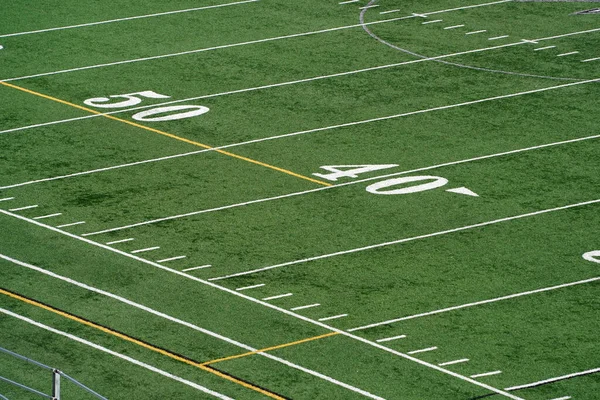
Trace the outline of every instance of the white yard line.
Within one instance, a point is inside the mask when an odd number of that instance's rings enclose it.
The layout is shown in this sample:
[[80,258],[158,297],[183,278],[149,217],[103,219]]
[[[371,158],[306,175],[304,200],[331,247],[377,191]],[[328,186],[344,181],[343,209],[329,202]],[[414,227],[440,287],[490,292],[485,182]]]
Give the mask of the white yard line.
[[318,321],[327,321],[336,319],[343,318],[348,316],[348,314],[338,314],[340,315],[336,315],[327,317],[319,318]]
[[16,199],[13,197],[7,197],[9,198],[4,198],[0,199],[0,202],[3,202],[12,200]]
[[400,335],[396,336],[385,338],[380,339],[376,340],[377,343],[381,343],[396,340],[406,338],[406,335]]
[[362,326],[350,329],[347,331],[352,332],[357,331],[408,320],[418,318],[444,313],[448,312],[497,302],[516,298],[555,290],[589,283],[599,281],[600,277],[596,277],[588,279],[547,287],[537,289],[503,296],[485,300],[449,307],[433,311],[416,314],[399,318],[392,319],[385,321]]
[[499,36],[488,38],[488,42],[489,41],[497,40],[507,38],[510,36],[508,35],[502,35],[500,36]]
[[550,45],[552,46],[548,46],[532,49],[535,51],[540,51],[549,49],[553,48],[557,48],[556,47],[555,45]]
[[[281,36],[236,43],[180,52],[134,59],[94,65],[36,74],[25,76],[2,79],[3,81],[7,82],[46,76],[86,70],[145,61],[153,60],[192,54],[208,51],[218,50],[227,48],[244,46],[287,39],[315,35],[343,30],[357,28],[402,20],[417,17],[414,15],[394,18],[378,21],[369,22],[325,29]],[[424,16],[461,10],[509,2],[513,0],[503,0],[500,1],[437,11],[419,14]]]
[[469,359],[465,358],[463,359],[459,359],[445,362],[437,364],[440,366],[445,366],[452,365],[456,364],[463,363],[470,361]]
[[[18,265],[44,274],[92,292],[97,293],[151,314],[191,329],[236,346],[247,351],[256,352],[258,349],[230,338],[200,327],[191,323],[171,316],[125,298],[57,274],[37,266],[20,261],[4,255],[0,253],[0,258],[11,262]],[[330,377],[292,363],[283,359],[264,352],[258,352],[257,354],[317,377],[367,397],[377,400],[384,400],[384,399],[357,388],[336,380]],[[161,265],[144,260],[145,263],[157,266]],[[111,248],[95,243],[106,250]],[[163,266],[162,269],[172,272],[176,272]],[[127,253],[116,251],[122,255],[126,255]],[[135,256],[131,256],[135,259],[143,260]],[[190,275],[177,273],[186,277]],[[48,228],[50,226],[42,225]],[[94,243],[86,240],[83,241]]]
[[80,221],[76,222],[64,224],[57,226],[57,228],[62,228],[74,226],[81,225],[87,223],[84,221]]
[[427,352],[433,351],[438,349],[438,347],[434,346],[432,347],[430,347],[416,350],[410,351],[406,354],[415,354]]
[[465,33],[465,35],[471,35],[475,34],[484,33],[488,31],[486,30],[476,30],[478,31],[473,31]]
[[466,26],[464,24],[460,24],[458,25],[449,26],[442,29],[446,30],[454,29]]
[[186,272],[194,270],[203,269],[212,267],[212,265],[204,265],[200,266],[189,268],[182,270],[182,272]]
[[184,13],[203,10],[238,5],[260,1],[258,0],[245,0],[243,1],[207,6],[157,13],[121,18],[101,21],[74,25],[50,28],[15,33],[7,34],[0,34],[0,38],[28,35],[56,31],[94,26],[118,22],[155,17],[176,14]]
[[338,3],[339,5],[343,5],[353,3],[359,2],[359,0],[346,0],[348,1],[343,1]]
[[76,336],[48,326],[0,307],[0,313],[13,317],[42,329],[59,335],[93,348],[121,359],[161,375],[177,381],[205,393],[223,400],[234,400],[222,394],[211,390],[205,387],[184,379],[132,358]]
[[154,247],[144,248],[131,251],[131,254],[135,254],[145,252],[152,251],[160,249],[160,246],[156,246]]
[[164,259],[159,260],[155,261],[159,263],[164,263],[177,260],[184,259],[188,256],[183,255],[181,256],[177,256]]
[[253,285],[244,287],[236,288],[235,290],[237,291],[241,291],[253,289],[261,287],[266,286],[266,284],[255,284],[257,285]]
[[62,215],[62,213],[53,213],[55,214],[41,215],[43,216],[34,217],[33,219],[37,220],[51,218]]
[[30,206],[26,206],[10,209],[8,210],[12,212],[25,210],[32,209],[39,207],[38,205],[28,205]]
[[582,60],[582,62],[588,62],[593,61],[600,60],[600,57],[595,57],[597,58],[593,58]]
[[507,388],[504,390],[511,391],[519,390],[523,389],[530,388],[547,384],[576,377],[583,376],[591,374],[600,373],[600,368],[595,368],[588,370],[584,371],[565,375],[553,378],[543,380],[536,382],[531,383]]
[[438,20],[434,20],[422,22],[422,25],[432,24],[441,22],[444,20],[439,19]]
[[568,400],[572,398],[571,396],[565,396],[563,397],[551,399],[552,400]]
[[496,224],[540,215],[553,212],[559,211],[600,203],[599,199],[558,207],[507,217],[455,228],[412,237],[395,240],[342,251],[287,262],[255,269],[207,279],[210,281],[215,281],[254,274],[270,270],[334,257],[361,252],[384,247],[440,236],[488,226]]
[[501,374],[503,372],[499,370],[495,370],[497,371],[493,371],[477,374],[472,375],[469,377],[473,378],[476,378],[489,376]]
[[307,305],[295,307],[290,309],[291,311],[295,311],[312,308],[320,306],[320,304],[319,303],[315,303],[313,304]]
[[576,51],[572,51],[570,52],[559,54],[558,53],[557,57],[561,57],[571,55],[577,54],[580,52]]
[[110,245],[123,243],[128,242],[135,240],[134,238],[126,238],[128,239],[124,239],[113,241],[111,241],[104,244],[109,245]]
[[268,301],[283,298],[293,296],[293,293],[285,293],[287,294],[283,294],[267,297],[261,299],[264,301]]
[[[271,309],[275,310],[281,313],[309,323],[313,325],[322,327],[331,331],[360,342],[406,359],[428,368],[472,384],[489,390],[493,392],[514,400],[525,400],[520,397],[465,376],[392,349],[384,346],[380,344],[309,318],[272,304],[257,299],[213,283],[165,266],[113,248],[91,240],[53,227],[17,214],[0,209],[0,213],[44,228],[79,241],[101,248],[128,258],[133,259],[162,270],[217,289]],[[275,357],[265,353],[265,357]],[[369,394],[371,398],[380,398]]]

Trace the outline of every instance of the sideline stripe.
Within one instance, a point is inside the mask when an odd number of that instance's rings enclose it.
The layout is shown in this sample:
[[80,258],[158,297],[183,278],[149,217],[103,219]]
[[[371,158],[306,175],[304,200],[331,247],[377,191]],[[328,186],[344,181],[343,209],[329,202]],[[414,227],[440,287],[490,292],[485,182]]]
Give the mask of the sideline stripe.
[[269,391],[230,375],[204,365],[187,357],[176,354],[125,334],[61,310],[16,293],[0,288],[0,293],[12,298],[45,310],[79,323],[98,330],[126,341],[181,362],[198,368],[202,370],[213,374],[242,386],[246,388],[260,393],[274,399],[283,400],[287,399],[273,392]]
[[113,351],[101,346],[78,337],[56,329],[2,308],[0,308],[0,313],[8,315],[30,324],[80,343],[114,356],[156,373],[174,380],[223,400],[235,400],[231,398],[202,386],[169,373],[120,353]]
[[[125,298],[96,288],[30,264],[11,258],[0,253],[0,258],[26,268],[30,269],[71,284],[89,291],[100,294],[151,314],[212,337],[254,353],[260,351],[255,348],[185,321],[181,320]],[[385,400],[370,393],[312,370],[305,368],[281,358],[265,352],[259,354],[264,357],[326,381],[354,392],[376,400]],[[153,262],[135,257],[130,256],[123,252],[119,251],[112,251],[117,253],[144,263],[175,274],[194,281],[198,281],[216,289],[223,291],[221,287],[207,283],[203,281]],[[38,224],[33,221],[28,221],[45,228],[72,238],[76,238],[85,242],[101,248],[111,250],[112,248],[84,239],[80,239],[75,236],[43,224]],[[296,342],[301,342],[312,339],[308,338]],[[279,345],[274,347],[284,346],[288,347],[285,345]],[[246,295],[241,297],[246,299]],[[329,330],[328,327],[323,327]]]
[[[62,70],[58,71],[42,73],[26,76],[3,79],[6,82],[59,74],[112,66],[158,59],[198,53],[202,52],[255,44],[319,34],[374,25],[408,19],[417,17],[415,15],[406,16],[383,20],[324,29],[320,30],[293,34],[230,44],[205,48],[155,56],[120,61]],[[509,2],[513,0],[504,0],[500,1],[437,11],[419,14],[423,16],[431,15],[484,6]]]
[[130,121],[99,112],[95,110],[72,103],[28,89],[2,81],[0,81],[0,84],[18,90],[40,97],[88,112],[97,115],[132,126],[152,132],[202,148],[215,151],[222,154],[264,167],[293,176],[302,179],[325,186],[332,186],[331,184],[298,174],[291,171],[268,164],[252,159],[209,146],[205,144],[194,141],[153,128]]
[[266,348],[237,355],[222,358],[209,361],[202,364],[207,365],[240,358],[253,355],[264,352],[272,351],[313,341],[337,335],[340,333],[336,332],[329,332],[329,333],[297,341],[279,345]]
[[557,377],[544,380],[528,384],[510,387],[504,390],[511,391],[519,390],[523,389],[530,388],[547,384],[576,377],[581,376],[598,373],[600,372],[600,368],[595,368],[589,370]]
[[0,38],[28,35],[46,32],[56,31],[70,29],[93,26],[131,20],[162,16],[208,9],[225,7],[260,1],[258,0],[245,0],[232,3],[221,4],[187,9],[164,12],[144,15],[121,18],[95,22],[51,28],[7,34],[0,34]]
[[505,222],[531,217],[539,215],[578,207],[600,203],[600,199],[594,200],[557,207],[493,220],[432,233],[382,243],[336,252],[278,264],[252,270],[227,275],[208,279],[210,281],[216,281],[234,277],[243,276],[287,266],[295,265],[328,258],[390,246],[427,238],[440,236],[444,235],[487,226]]
[[350,332],[367,329],[374,327],[398,322],[418,318],[457,310],[490,303],[516,298],[533,294],[545,292],[577,285],[599,281],[600,277],[595,277],[593,278],[562,284],[549,287],[532,290],[518,293],[495,298],[446,308],[424,313],[422,313],[371,324],[354,328],[347,330]]
[[[277,306],[257,299],[236,291],[165,266],[127,253],[80,236],[64,231],[17,214],[0,209],[0,213],[25,222],[35,225],[71,238],[109,251],[154,267],[162,270],[222,291],[262,306],[322,328],[335,332],[359,342],[413,362],[422,366],[489,390],[493,392],[514,400],[525,400],[520,397],[455,372],[395,350],[375,342],[312,319]],[[287,361],[265,353],[265,357],[273,359],[292,367],[337,384],[368,397],[375,399],[383,399],[365,391],[335,380],[331,378],[291,363]]]

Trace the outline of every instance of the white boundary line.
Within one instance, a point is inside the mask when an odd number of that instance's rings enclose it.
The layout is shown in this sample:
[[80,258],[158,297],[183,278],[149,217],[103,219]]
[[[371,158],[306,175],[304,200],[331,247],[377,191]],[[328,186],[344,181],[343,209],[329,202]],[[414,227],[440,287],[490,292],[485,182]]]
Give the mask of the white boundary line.
[[[165,266],[110,247],[83,237],[72,234],[34,220],[0,209],[0,213],[52,231],[63,235],[112,252],[163,270],[205,285],[209,286],[271,309],[278,311],[284,314],[324,328],[360,342],[414,362],[423,366],[454,377],[461,380],[497,393],[514,400],[524,400],[524,399],[502,390],[480,382],[465,376],[392,349],[375,342],[336,328],[285,309],[263,301],[259,300],[236,291],[170,268]],[[268,354],[265,354],[266,357],[274,357]]]
[[59,335],[93,348],[121,359],[161,375],[177,381],[198,390],[223,400],[233,400],[233,399],[222,394],[211,390],[205,387],[179,377],[125,355],[116,352],[86,340],[43,324],[0,307],[0,313],[13,317],[45,330]]
[[[114,62],[87,66],[56,71],[36,74],[25,76],[1,79],[7,82],[46,76],[86,70],[125,64],[179,56],[199,53],[203,52],[243,46],[280,40],[333,32],[342,30],[368,26],[408,19],[417,17],[414,15],[399,17],[366,23],[362,23],[332,28],[268,38],[236,43],[180,52]],[[483,6],[508,2],[513,0],[502,0],[502,1],[477,5],[444,10],[420,14],[425,16]],[[600,30],[600,28],[576,33],[575,34],[589,33]],[[539,40],[547,40],[562,37],[562,35]],[[426,58],[425,61],[434,58]],[[517,44],[525,44],[523,43],[517,42]]]
[[[228,343],[245,350],[253,352],[257,351],[257,349],[230,338],[200,327],[189,322],[182,320],[119,296],[111,293],[85,284],[49,271],[37,266],[20,261],[4,255],[0,253],[0,258],[26,268],[30,269],[89,291],[96,293],[141,310],[175,323]],[[377,400],[385,400],[381,398],[363,390],[336,380],[330,377],[292,363],[288,361],[265,352],[258,352],[257,354],[317,377],[344,388],[371,398]],[[145,263],[157,266],[161,265],[144,260]],[[162,269],[172,272],[176,271],[162,266]],[[109,250],[110,248],[103,245],[98,246]],[[178,273],[178,275],[189,276],[185,274]],[[119,251],[118,251],[121,255],[127,254]],[[140,260],[136,257],[129,257]],[[72,237],[74,235],[67,235]],[[45,227],[49,226],[41,225]]]
[[469,303],[428,312],[392,319],[382,322],[375,323],[354,328],[347,330],[351,332],[368,329],[378,326],[409,320],[443,313],[477,306],[525,296],[533,294],[545,292],[588,283],[599,281],[600,277],[595,277],[587,279],[548,287],[513,294],[490,299]]
[[508,391],[513,391],[528,388],[530,388],[546,384],[568,379],[575,377],[598,373],[600,372],[600,368],[595,368],[589,370],[570,374],[544,380],[536,382],[523,385],[515,386],[504,389]]
[[264,267],[231,274],[207,279],[210,281],[215,281],[253,274],[279,268],[306,263],[318,260],[370,250],[378,248],[401,244],[413,241],[464,231],[496,224],[535,216],[558,211],[594,204],[600,203],[600,199],[593,200],[557,207],[493,220],[427,234],[380,243],[352,249],[296,260]]
[[218,8],[255,2],[260,0],[244,0],[244,1],[208,6],[179,10],[157,13],[144,15],[121,18],[95,22],[51,28],[42,29],[30,31],[7,34],[0,34],[0,38],[20,36],[55,31],[93,26],[118,22],[127,21],[146,18],[169,15],[196,11],[208,9]]

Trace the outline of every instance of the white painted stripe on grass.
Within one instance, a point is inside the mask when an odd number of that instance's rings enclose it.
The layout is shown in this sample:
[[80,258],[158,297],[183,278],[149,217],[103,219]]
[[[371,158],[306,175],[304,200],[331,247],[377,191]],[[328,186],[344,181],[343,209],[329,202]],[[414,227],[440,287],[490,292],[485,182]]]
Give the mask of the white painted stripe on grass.
[[557,57],[561,57],[566,56],[577,54],[580,52],[576,51],[571,51],[573,52],[562,53],[557,55]]
[[498,219],[431,233],[382,243],[331,253],[283,263],[218,277],[207,279],[210,281],[216,281],[239,276],[243,276],[283,267],[300,264],[323,259],[365,251],[409,242],[424,239],[430,238],[492,225],[540,215],[553,212],[565,210],[578,207],[600,203],[600,199],[584,202],[558,207],[527,213]]
[[212,265],[201,265],[203,266],[198,266],[190,268],[189,268],[182,270],[182,272],[186,272],[194,270],[203,269],[212,267]]
[[56,31],[94,26],[118,22],[147,18],[169,15],[203,10],[237,5],[260,1],[258,0],[246,0],[232,3],[220,4],[210,6],[206,6],[172,11],[128,17],[108,20],[74,25],[43,29],[7,34],[1,34],[0,38],[19,36],[35,34]]
[[266,297],[262,299],[264,301],[268,301],[283,298],[293,296],[293,294],[291,293],[285,293],[287,294],[283,294],[267,297]]
[[93,348],[121,359],[161,375],[177,381],[198,390],[217,398],[224,400],[233,400],[233,399],[222,394],[211,390],[205,387],[179,377],[137,360],[94,343],[43,324],[0,307],[0,313],[13,317],[42,329],[56,334]]
[[67,223],[69,224],[63,224],[56,227],[58,228],[62,228],[74,226],[81,225],[87,223],[84,221],[77,221],[79,222]]
[[455,29],[466,26],[464,24],[460,24],[458,25],[449,26],[442,29],[444,29],[445,30]]
[[[248,351],[254,352],[259,350],[250,346],[214,332],[208,330],[183,320],[176,318],[125,298],[79,282],[44,269],[12,258],[4,255],[0,254],[1,258],[19,265],[39,272],[74,285],[110,298],[170,321],[207,335],[226,342]],[[298,365],[273,355],[259,351],[257,354],[324,380],[375,400],[385,400],[380,397],[317,372]],[[114,252],[141,262],[195,281],[204,283],[204,281],[198,279],[161,265],[126,253],[86,239],[80,238],[67,232],[57,230],[49,226],[24,218],[19,218],[62,234]],[[205,284],[222,291],[223,289],[219,286],[210,284],[206,282]],[[239,297],[249,298],[243,294]],[[20,217],[15,214],[11,215],[15,217]],[[228,290],[228,292],[235,293],[235,292]]]
[[465,33],[465,35],[470,35],[482,33],[487,32],[487,30],[476,30],[478,31],[473,31]]
[[353,3],[359,2],[359,0],[346,0],[348,1],[343,1],[338,3],[339,5],[343,5]]
[[[515,400],[525,400],[520,397],[455,372],[419,359],[369,340],[304,316],[291,311],[246,295],[236,291],[170,268],[165,266],[105,245],[91,240],[30,219],[23,216],[0,209],[0,214],[4,214],[25,222],[42,227],[52,231],[71,238],[109,251],[185,278],[233,295],[263,306],[277,311],[281,313],[340,334],[344,336],[395,355],[420,365],[437,371],[499,394],[505,397]],[[326,379],[328,378],[339,385],[350,389],[373,399],[383,399],[362,390],[332,379],[299,366],[293,367],[298,369]],[[288,365],[293,366],[291,363],[266,353],[260,354]]]
[[562,397],[553,399],[550,400],[568,400],[572,398],[571,396],[566,396]]
[[456,364],[463,363],[470,361],[468,358],[462,358],[464,359],[459,359],[445,362],[437,364],[440,366],[445,366],[452,365]]
[[[400,17],[378,21],[344,26],[294,34],[236,43],[181,52],[141,58],[94,65],[36,74],[25,76],[3,79],[2,80],[7,82],[59,74],[106,67],[125,64],[179,56],[209,51],[242,46],[300,37],[320,34],[355,28],[397,21],[411,18],[415,18],[415,14],[410,16]],[[494,2],[443,10],[420,14],[424,16],[484,6],[509,2],[513,0],[505,0]]]
[[589,62],[593,61],[600,60],[600,57],[595,57],[597,58],[593,58],[582,60],[582,62]]
[[495,370],[497,371],[493,371],[477,374],[472,375],[469,377],[473,378],[476,378],[489,376],[501,374],[503,372],[499,370]]
[[160,246],[156,246],[154,247],[144,248],[131,251],[131,254],[134,254],[146,252],[155,250],[160,249]]
[[327,321],[336,319],[343,318],[348,316],[348,314],[338,314],[340,315],[328,316],[330,317],[319,318],[318,321]]
[[402,10],[395,9],[393,10],[384,11],[380,12],[380,15],[383,15],[391,13],[396,13],[401,11]]
[[434,20],[422,22],[423,25],[428,24],[438,23],[444,21],[440,19],[437,20]]
[[385,338],[380,339],[376,340],[377,343],[381,343],[395,340],[400,339],[406,338],[406,335],[399,335],[397,336],[396,336]]
[[553,48],[557,48],[556,47],[555,45],[549,45],[551,46],[547,46],[533,49],[535,51],[540,51],[549,49]]
[[307,305],[295,307],[290,309],[291,311],[295,311],[300,310],[312,308],[320,306],[322,304],[316,303],[308,305]]
[[362,10],[378,7],[380,6],[377,4],[375,5],[370,5],[362,7],[359,7],[360,10]]
[[177,260],[184,259],[188,256],[183,255],[181,256],[177,256],[164,259],[159,260],[155,261],[159,263],[164,263]]
[[40,206],[36,205],[28,205],[30,206],[26,206],[10,209],[8,210],[12,212],[26,210],[36,208]]
[[488,38],[489,41],[497,40],[507,38],[510,36],[508,35],[503,35],[499,36]]
[[3,202],[12,200],[16,199],[13,197],[6,197],[8,198],[4,198],[0,199],[0,202]]
[[527,384],[516,386],[514,386],[504,389],[510,391],[519,390],[543,385],[559,381],[581,376],[598,373],[600,372],[600,368],[595,368],[584,371],[565,375]]
[[[260,199],[197,211],[145,221],[137,223],[83,234],[84,237],[107,233],[156,223],[171,220],[183,218],[201,214],[270,201],[302,195],[345,186],[363,183],[369,181],[416,172],[465,163],[514,154],[561,145],[600,138],[600,135],[593,135],[585,137],[556,142],[514,150],[457,161],[450,162],[427,167],[350,182],[327,187],[318,188],[300,192]],[[402,117],[447,109],[524,95],[558,89],[581,84],[596,82],[600,82],[600,78],[590,80],[571,83],[535,90],[513,94],[500,96],[447,106],[438,107],[431,109],[412,112],[385,117],[328,127],[326,128],[321,128],[263,139],[250,141],[245,143],[254,143],[267,140],[336,128],[361,124],[388,119]],[[213,149],[220,149],[233,147],[241,145],[220,146]],[[203,149],[201,152],[208,151]]]
[[32,218],[35,220],[39,220],[43,219],[52,218],[57,216],[61,216],[63,214],[61,213],[55,213],[53,214],[44,215],[36,217]]
[[128,239],[124,239],[113,241],[111,241],[104,244],[109,245],[110,245],[122,243],[129,242],[135,240],[134,238],[126,238]]
[[263,283],[262,284],[258,284],[244,287],[237,288],[234,290],[239,291],[243,291],[257,288],[262,287],[267,285]]
[[392,319],[385,321],[362,326],[347,330],[350,332],[367,329],[379,326],[403,321],[418,318],[429,316],[476,306],[498,302],[539,293],[551,291],[568,287],[599,281],[600,277],[593,277],[595,278],[586,279],[568,283],[517,293],[490,299],[454,306],[428,312],[416,314],[399,318]]
[[433,351],[438,349],[438,347],[434,346],[432,347],[430,347],[416,350],[410,351],[406,354],[411,354],[409,355],[415,354],[427,352]]

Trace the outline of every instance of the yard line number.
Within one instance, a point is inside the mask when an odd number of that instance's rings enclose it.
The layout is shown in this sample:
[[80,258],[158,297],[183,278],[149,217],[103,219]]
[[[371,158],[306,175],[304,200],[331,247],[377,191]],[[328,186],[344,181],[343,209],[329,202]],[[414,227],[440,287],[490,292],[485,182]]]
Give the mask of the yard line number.
[[[436,189],[444,186],[448,184],[448,179],[442,177],[425,175],[426,176],[406,176],[384,180],[367,186],[366,191],[373,194],[382,195],[399,195],[416,193]],[[358,178],[359,174],[397,167],[397,164],[379,164],[373,165],[370,164],[366,165],[337,165],[321,166],[321,168],[329,173],[313,173],[313,175],[331,181],[337,181],[341,178]],[[449,189],[447,190],[455,193],[466,194],[473,196],[477,196],[475,193],[465,188],[459,188],[457,189]]]
[[594,262],[600,264],[600,250],[596,250],[598,251],[591,251],[584,254],[583,253],[583,258],[588,261]]
[[[204,106],[188,105],[174,105],[176,106],[157,107],[137,113],[132,116],[133,120],[148,122],[159,122],[170,121],[194,117],[207,113],[210,109]],[[106,97],[91,98],[84,101],[85,105],[97,108],[116,109],[135,106],[143,102],[144,98],[149,99],[166,99],[172,97],[165,95],[159,94],[153,91],[142,91],[128,94],[113,95]],[[115,99],[122,101],[114,102]]]

